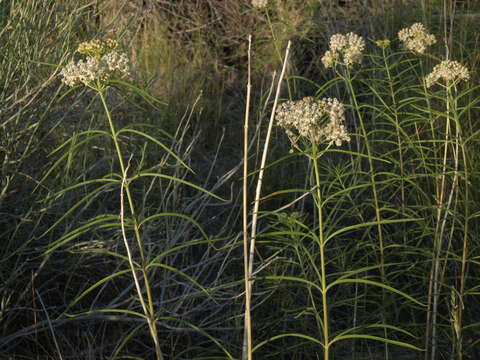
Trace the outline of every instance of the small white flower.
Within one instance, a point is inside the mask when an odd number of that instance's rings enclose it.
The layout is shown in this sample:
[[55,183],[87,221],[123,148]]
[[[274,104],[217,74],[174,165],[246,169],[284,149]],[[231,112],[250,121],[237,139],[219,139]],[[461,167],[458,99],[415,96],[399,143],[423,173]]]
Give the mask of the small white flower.
[[323,130],[323,135],[330,144],[335,143],[336,146],[341,146],[343,141],[349,142],[350,138],[344,124],[345,119],[344,110],[344,105],[335,98],[334,99],[328,98],[326,101],[326,107],[330,121],[326,125]]
[[414,23],[411,27],[400,30],[398,34],[399,39],[403,42],[405,47],[409,50],[422,54],[424,54],[427,47],[437,43],[434,35],[428,33],[424,25],[420,23]]
[[465,81],[469,80],[470,76],[468,69],[457,61],[445,60],[438,64],[434,67],[432,72],[428,75],[427,75],[425,79],[427,87],[431,87],[441,79],[448,83],[456,83],[460,81]]
[[72,59],[67,65],[60,73],[63,77],[63,81],[66,85],[71,86],[81,83],[88,85],[92,83],[97,79],[103,81],[107,78],[105,69],[98,60],[92,57],[88,57],[85,61],[80,59],[76,64]]
[[330,37],[330,49],[326,51],[321,60],[325,67],[329,68],[334,66],[336,62],[341,62],[347,66],[351,66],[356,63],[361,63],[365,44],[363,38],[354,33],[350,32],[345,35],[341,34],[335,34]]
[[338,61],[339,57],[339,54],[331,50],[327,50],[321,60],[325,68],[330,68],[334,66],[336,61]]
[[344,105],[336,99],[325,98],[320,100],[315,100],[311,96],[298,101],[288,101],[280,105],[276,113],[276,118],[279,126],[284,128],[294,147],[300,137],[306,138],[313,143],[319,143],[324,142],[341,146],[343,141],[351,141],[344,124],[345,119],[344,112]]
[[113,51],[100,58],[105,63],[108,68],[110,72],[117,72],[123,75],[129,75],[129,60],[125,54],[121,54],[115,51]]

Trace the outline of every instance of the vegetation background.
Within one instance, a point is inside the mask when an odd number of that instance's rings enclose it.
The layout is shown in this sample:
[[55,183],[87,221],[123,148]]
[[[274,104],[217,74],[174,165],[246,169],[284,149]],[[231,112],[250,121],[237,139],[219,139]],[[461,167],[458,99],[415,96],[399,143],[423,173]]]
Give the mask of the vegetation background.
[[[134,75],[128,80],[139,88],[112,87],[105,98],[118,129],[137,127],[166,146],[170,152],[129,131],[117,136],[134,174],[149,170],[169,177],[138,180],[132,188],[143,246],[133,246],[136,260],[145,251],[162,352],[165,359],[242,359],[244,295],[242,237],[242,148],[248,72],[248,34],[252,35],[250,127],[248,193],[252,200],[277,78],[283,63],[288,40],[293,43],[281,92],[282,99],[334,96],[346,102],[354,140],[342,150],[326,152],[320,162],[325,227],[315,221],[319,206],[310,196],[311,162],[289,151],[290,143],[281,130],[274,128],[264,181],[255,258],[252,317],[255,359],[317,359],[323,357],[321,313],[319,244],[312,240],[312,228],[335,238],[328,246],[325,269],[331,282],[339,283],[329,294],[331,333],[338,338],[329,357],[347,359],[475,359],[480,357],[479,272],[479,101],[478,77],[480,3],[473,0],[270,0],[266,8],[255,8],[248,0],[0,0],[0,359],[154,359],[155,353],[128,265],[119,218],[121,201],[118,184],[96,181],[118,173],[113,142],[94,134],[107,127],[99,97],[83,88],[70,91],[60,82],[59,71],[74,55],[80,41],[115,38],[131,59]],[[368,56],[351,89],[320,64],[332,34],[352,31],[365,38]],[[422,79],[447,52],[471,71],[470,80],[449,98],[441,89],[426,93]],[[404,52],[396,33],[418,21],[438,37],[430,58]],[[387,55],[373,41],[391,39]],[[188,167],[179,166],[172,153],[176,153]]]

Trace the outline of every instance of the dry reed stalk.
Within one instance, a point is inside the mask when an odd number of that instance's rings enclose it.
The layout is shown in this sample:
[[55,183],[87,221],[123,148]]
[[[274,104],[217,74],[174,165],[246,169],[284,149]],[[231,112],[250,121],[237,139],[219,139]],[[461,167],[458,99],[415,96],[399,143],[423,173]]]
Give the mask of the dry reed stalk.
[[[275,117],[275,113],[278,102],[280,96],[281,86],[286,70],[291,44],[290,40],[287,45],[287,46],[280,76],[277,85],[276,94],[270,117],[268,128],[265,140],[257,183],[252,218],[252,222],[250,246],[248,264],[247,278],[246,301],[251,307],[251,300],[253,265],[255,247],[255,243],[260,197],[263,179],[264,170],[266,161],[273,123]],[[245,354],[244,352],[241,359],[245,359]],[[246,341],[244,337],[244,345]],[[248,334],[244,335],[248,337]]]
[[248,178],[248,134],[251,91],[251,53],[252,35],[249,35],[248,40],[248,75],[246,104],[244,126],[244,149],[243,172],[243,228],[244,250],[244,267],[245,289],[245,308],[244,323],[247,349],[243,349],[244,355],[246,350],[247,358],[248,360],[252,360],[253,356],[252,351],[252,338],[251,315],[251,297],[250,293],[251,289],[249,285],[249,273],[248,250]]
[[[444,212],[444,218],[441,222],[442,212],[444,209],[444,197],[446,194],[446,167],[450,126],[450,120],[449,95],[447,92],[447,117],[443,164],[441,181],[440,196],[437,213],[437,222],[435,231],[434,246],[434,259],[431,278],[433,282],[430,286],[434,286],[431,294],[432,298],[432,307],[430,315],[430,308],[426,318],[431,318],[431,324],[427,322],[427,326],[432,329],[426,333],[431,335],[431,340],[427,335],[426,340],[426,345],[431,342],[431,351],[426,353],[426,358],[430,353],[430,359],[435,360],[437,348],[437,313],[438,303],[440,295],[438,291],[440,257],[442,249],[444,229],[448,214],[449,202]],[[453,30],[453,15],[450,19],[450,24],[448,22],[448,15],[454,13],[455,9],[454,5],[449,9],[447,4],[448,0],[443,0],[443,21],[445,56],[445,60],[449,60]],[[452,195],[455,188],[455,182],[452,185]],[[450,25],[450,36],[447,30]],[[458,163],[458,157],[454,162]]]

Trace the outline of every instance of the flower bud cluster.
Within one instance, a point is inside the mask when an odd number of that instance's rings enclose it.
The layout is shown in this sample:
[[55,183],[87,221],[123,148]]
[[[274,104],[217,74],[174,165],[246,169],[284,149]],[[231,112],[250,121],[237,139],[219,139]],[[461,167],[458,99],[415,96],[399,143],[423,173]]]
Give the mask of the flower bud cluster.
[[294,147],[300,137],[306,138],[312,143],[319,143],[324,142],[330,145],[334,143],[337,146],[341,146],[343,141],[350,141],[345,125],[344,105],[336,99],[326,98],[320,100],[316,100],[310,96],[298,101],[288,101],[280,105],[276,112],[276,119],[280,127],[284,128]]
[[340,62],[347,66],[350,66],[356,63],[361,63],[362,59],[362,54],[365,47],[365,43],[362,37],[361,37],[351,32],[345,35],[339,34],[332,35],[330,39],[330,48],[324,55],[321,60],[325,67],[328,68],[333,67],[335,63]]
[[109,80],[112,76],[116,75],[121,77],[129,75],[130,71],[129,61],[126,55],[118,52],[115,49],[118,45],[116,41],[112,40],[103,41],[97,40],[86,42],[80,44],[77,51],[82,54],[86,55],[86,60],[70,61],[60,73],[63,82],[69,86],[74,86],[78,84],[83,84],[91,87],[95,82],[104,83]]
[[112,39],[108,39],[104,41],[100,40],[93,40],[81,43],[78,47],[77,52],[84,55],[99,58],[115,50],[118,46],[118,42]]
[[386,39],[382,40],[379,40],[375,41],[375,44],[382,49],[385,49],[389,47],[391,43],[390,40]]
[[428,33],[424,25],[420,23],[414,23],[411,27],[400,30],[398,34],[400,41],[402,41],[406,49],[422,54],[424,54],[427,47],[432,45],[436,43],[435,35]]
[[469,80],[470,76],[468,69],[457,61],[449,60],[444,60],[439,64],[434,67],[432,72],[428,75],[427,75],[425,79],[427,87],[431,87],[441,79],[444,80],[448,84],[456,83],[462,80],[466,81]]

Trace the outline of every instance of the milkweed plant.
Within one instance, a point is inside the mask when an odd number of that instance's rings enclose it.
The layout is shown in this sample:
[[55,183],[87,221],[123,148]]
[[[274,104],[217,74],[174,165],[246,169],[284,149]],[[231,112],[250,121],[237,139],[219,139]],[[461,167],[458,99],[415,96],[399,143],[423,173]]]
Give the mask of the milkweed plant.
[[[159,254],[151,254],[147,252],[142,233],[147,223],[165,217],[175,217],[191,222],[206,238],[198,243],[210,242],[205,233],[195,221],[187,215],[171,212],[149,214],[145,212],[145,205],[137,200],[132,189],[135,182],[145,178],[162,179],[183,184],[219,199],[220,197],[190,182],[162,172],[162,165],[147,169],[136,168],[129,173],[132,164],[135,160],[135,154],[126,154],[119,137],[129,134],[151,143],[161,148],[174,163],[170,165],[191,172],[192,170],[168,145],[130,124],[119,130],[107,100],[107,93],[111,87],[122,88],[135,94],[154,106],[162,103],[130,82],[132,68],[127,55],[119,50],[119,45],[117,41],[110,39],[83,42],[78,46],[77,53],[82,57],[77,60],[71,60],[60,72],[61,82],[70,88],[69,93],[77,89],[85,88],[92,91],[100,100],[108,127],[109,132],[98,129],[89,130],[77,135],[86,137],[79,144],[85,144],[101,135],[113,143],[117,165],[120,171],[107,174],[102,178],[84,181],[64,189],[59,193],[64,194],[73,189],[95,183],[117,186],[119,194],[120,212],[117,216],[105,214],[95,217],[87,223],[63,236],[49,246],[48,253],[68,243],[87,231],[106,227],[104,222],[109,223],[107,227],[117,227],[121,233],[126,254],[108,251],[106,254],[128,262],[129,270],[111,274],[97,282],[71,302],[69,309],[94,290],[99,290],[103,284],[117,277],[130,273],[132,277],[137,300],[140,310],[135,312],[130,309],[98,309],[93,311],[127,313],[138,317],[146,322],[157,360],[163,360],[165,356],[161,348],[162,339],[159,338],[158,322],[162,312],[154,295],[151,278],[156,268],[172,272],[192,283],[208,296],[208,291],[194,279],[175,267],[162,264],[159,260],[165,256],[163,252]],[[75,147],[73,140],[69,139],[58,148]],[[78,206],[75,206],[60,219],[65,219]],[[71,154],[66,153],[54,166],[59,166],[60,162]],[[97,189],[79,202],[95,195]],[[50,168],[44,178],[54,169]],[[115,352],[120,352],[123,344]],[[132,245],[130,237],[135,239]]]
[[[282,233],[288,238],[300,238],[292,246],[298,254],[297,259],[305,277],[277,275],[265,278],[292,281],[307,287],[310,301],[305,312],[313,316],[319,330],[319,337],[293,332],[276,335],[258,343],[254,350],[288,337],[300,338],[320,346],[323,360],[333,359],[333,345],[348,340],[352,342],[352,354],[358,341],[378,341],[384,344],[385,355],[388,359],[392,345],[423,353],[425,359],[435,360],[441,348],[438,341],[445,314],[439,312],[449,303],[452,353],[460,359],[464,351],[463,313],[468,265],[468,236],[464,234],[469,225],[468,209],[469,183],[468,164],[470,150],[463,134],[461,117],[467,117],[472,105],[461,105],[470,94],[460,89],[470,80],[470,71],[457,60],[436,58],[430,50],[438,41],[421,22],[398,31],[398,42],[388,39],[372,40],[373,50],[371,54],[365,53],[367,44],[364,38],[352,32],[332,35],[326,51],[319,61],[326,71],[333,71],[335,77],[325,84],[317,84],[317,95],[296,101],[288,100],[279,105],[275,112],[276,123],[285,133],[290,142],[291,150],[308,159],[308,191],[313,199],[315,219],[312,225],[307,224],[308,214],[298,212],[274,214],[280,223],[285,223],[288,230],[263,234],[277,238]],[[399,254],[418,251],[413,234],[426,226],[432,229],[425,264],[429,264],[429,280],[423,293],[399,281],[395,272],[389,269],[398,265]],[[380,297],[378,310],[371,324],[358,323],[359,298],[350,299],[354,310],[352,327],[340,329],[334,317],[335,294],[340,285],[353,286],[357,294],[360,287],[380,289],[369,293]],[[335,268],[335,241],[364,228],[375,258],[372,265],[340,271]],[[396,320],[383,308],[395,295],[419,309],[427,321],[414,325],[423,329],[420,335],[394,325]],[[342,210],[342,203],[354,201],[357,191],[369,195],[369,201],[351,206],[350,211]],[[446,255],[452,248],[452,237],[458,235],[462,242],[460,254],[453,259]],[[453,209],[464,205],[467,212],[462,222],[457,223],[451,218]],[[321,169],[328,169],[329,160],[338,164],[331,171],[346,171],[333,178],[330,171],[324,175]],[[415,197],[429,205],[414,210],[410,205]],[[390,228],[399,228],[402,242],[398,243],[389,232]],[[335,217],[360,219],[343,227]],[[449,265],[459,269],[453,279],[447,270]],[[423,190],[421,186],[433,187],[434,193]],[[328,93],[337,94],[337,98],[323,96]],[[305,240],[313,241],[311,246],[303,245]],[[389,192],[399,195],[387,199]],[[399,50],[394,51],[393,44],[399,44]],[[318,251],[318,257],[312,253],[313,248]],[[450,287],[452,291],[441,290]]]
[[[394,51],[395,41],[390,39],[372,40],[372,54],[365,53],[368,44],[363,37],[352,32],[331,35],[326,52],[319,59],[319,64],[332,79],[325,84],[317,84],[318,90],[315,96],[285,101],[272,110],[272,117],[288,138],[291,150],[308,160],[308,192],[314,203],[313,227],[304,223],[309,216],[294,211],[295,232],[284,232],[309,240],[318,253],[299,257],[299,261],[312,268],[313,278],[287,277],[308,287],[311,304],[307,307],[318,325],[319,337],[296,333],[281,334],[249,346],[248,358],[253,360],[253,353],[268,343],[289,336],[302,338],[320,346],[324,360],[333,358],[333,345],[348,340],[354,342],[375,340],[383,343],[387,354],[391,345],[425,352],[427,358],[434,360],[440,349],[438,337],[446,315],[439,315],[449,301],[453,351],[460,359],[464,350],[462,305],[468,292],[467,282],[469,238],[466,234],[469,224],[468,214],[459,219],[451,219],[453,209],[463,205],[468,213],[470,150],[462,119],[471,108],[463,102],[469,94],[461,89],[471,78],[471,72],[457,60],[436,58],[429,51],[438,42],[422,23],[417,23],[398,32],[400,50]],[[129,126],[119,130],[107,101],[107,93],[112,85],[135,91],[136,87],[128,82],[132,71],[128,57],[119,50],[119,44],[113,40],[93,40],[79,44],[77,51],[81,59],[69,61],[60,73],[63,84],[72,89],[87,88],[99,97],[109,131],[95,130],[83,134],[89,140],[101,135],[113,142],[117,165],[120,170],[95,181],[115,186],[119,189],[121,213],[111,220],[121,231],[128,262],[140,311],[134,313],[146,321],[158,360],[164,359],[158,328],[159,311],[155,305],[150,275],[153,268],[165,266],[146,255],[140,228],[149,218],[143,220],[132,190],[132,183],[143,177],[163,178],[180,182],[217,198],[217,196],[195,185],[159,172],[137,170],[130,176],[129,170],[133,154],[126,155],[119,138],[121,134],[135,135],[160,147],[181,167],[191,171],[187,164],[165,144],[146,133]],[[411,296],[391,269],[403,265],[393,260],[398,251],[414,252],[416,247],[407,226],[431,228],[429,259],[430,273],[426,296]],[[381,316],[369,324],[359,324],[356,319],[350,328],[341,329],[335,324],[333,291],[342,286],[380,288]],[[363,229],[373,251],[365,256],[369,264],[356,269],[332,272],[335,249],[333,244],[349,234],[357,234]],[[392,319],[382,307],[393,296],[399,296],[420,309],[425,317],[423,345],[402,339],[417,339],[413,333],[389,323]],[[333,154],[343,160],[337,178],[323,173]],[[50,245],[52,251],[76,237],[70,233]],[[397,244],[387,230],[393,227],[401,229],[401,242]],[[460,280],[451,281],[448,270],[449,263],[455,264]],[[168,267],[207,293],[201,285],[177,269]],[[353,205],[348,211],[332,203],[336,199],[341,203],[350,201]],[[414,198],[429,204],[412,210],[410,205]],[[253,8],[267,7],[267,1],[251,1]],[[461,250],[455,258],[447,256],[455,245]],[[354,205],[357,192],[369,200]],[[461,246],[454,244],[452,238],[463,233]],[[129,234],[134,234],[135,250],[128,240]],[[99,287],[105,279],[88,289],[89,293]],[[381,330],[381,335],[368,333],[368,329]],[[351,219],[346,225],[334,218]],[[222,348],[227,358],[234,358],[226,349]],[[353,300],[356,314],[359,300]],[[396,196],[387,197],[391,189]],[[454,289],[445,296],[447,287]],[[76,184],[64,192],[82,185]],[[147,96],[138,89],[138,95]]]
[[[135,285],[136,292],[154,344],[157,360],[163,360],[163,354],[161,350],[158,335],[156,314],[149,276],[147,260],[145,256],[139,224],[136,207],[130,187],[132,179],[128,176],[128,169],[119,140],[119,133],[115,126],[112,115],[106,100],[106,91],[113,79],[127,77],[130,73],[130,64],[126,55],[117,51],[118,43],[114,40],[109,39],[105,41],[95,40],[81,43],[78,47],[77,52],[86,57],[77,61],[71,60],[60,73],[63,83],[69,87],[78,86],[84,86],[94,91],[100,99],[110,130],[109,138],[113,141],[119,166],[121,172],[116,181],[121,187],[121,210],[120,219],[123,238],[128,257],[128,261]],[[127,199],[129,215],[135,236],[137,246],[140,253],[140,263],[134,260],[132,250],[126,235],[124,200],[124,194]]]

